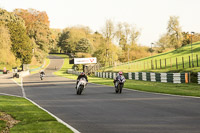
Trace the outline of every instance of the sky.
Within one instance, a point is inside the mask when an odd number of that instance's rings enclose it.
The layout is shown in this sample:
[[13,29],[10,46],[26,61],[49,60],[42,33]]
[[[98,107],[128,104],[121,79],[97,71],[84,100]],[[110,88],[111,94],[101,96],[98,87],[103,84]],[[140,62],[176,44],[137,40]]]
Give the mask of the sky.
[[135,26],[141,33],[141,34],[138,40],[138,44],[145,46],[149,46],[153,43],[159,40],[161,35],[167,32],[167,26],[170,16],[179,16],[179,20],[182,31],[189,32],[194,31],[192,32],[200,33],[200,13],[199,8],[200,4],[200,0],[0,0],[0,7],[8,11],[12,12],[14,9],[19,8],[26,9],[31,8],[35,9],[39,11],[45,11],[49,17],[50,23],[50,28],[56,28],[63,29],[67,27],[75,26],[79,25],[88,26],[93,32],[97,31],[101,32],[101,30],[105,25],[106,20],[110,19],[116,24],[120,22],[125,22]]

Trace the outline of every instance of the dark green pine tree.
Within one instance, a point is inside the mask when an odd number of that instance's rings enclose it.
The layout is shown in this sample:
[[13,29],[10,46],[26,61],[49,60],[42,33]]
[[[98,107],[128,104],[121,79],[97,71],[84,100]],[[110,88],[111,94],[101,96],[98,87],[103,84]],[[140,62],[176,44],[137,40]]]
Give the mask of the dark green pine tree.
[[16,58],[20,59],[21,63],[23,64],[27,64],[31,63],[32,55],[32,48],[30,39],[26,33],[26,30],[23,26],[18,23],[12,22],[10,22],[9,21],[8,26],[10,32],[12,45],[12,49],[11,49],[12,51],[16,57]]
[[84,38],[81,38],[78,42],[78,44],[76,46],[76,52],[81,52],[86,53],[90,52],[91,48],[91,45],[88,39]]

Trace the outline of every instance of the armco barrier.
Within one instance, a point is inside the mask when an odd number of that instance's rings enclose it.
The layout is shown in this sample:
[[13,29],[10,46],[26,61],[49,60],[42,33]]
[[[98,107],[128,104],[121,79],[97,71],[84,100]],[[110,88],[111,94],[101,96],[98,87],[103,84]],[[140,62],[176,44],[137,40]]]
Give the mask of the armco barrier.
[[167,83],[167,73],[160,73],[161,75],[161,82],[163,82]]
[[146,73],[147,79],[147,81],[151,81],[151,79],[150,72],[148,72]]
[[150,77],[152,77],[150,79],[152,80],[149,80],[155,82],[156,80],[156,78],[155,73],[150,73]]
[[[169,82],[174,83],[188,83],[189,79],[188,78],[188,73],[160,73],[144,72],[131,72],[127,73],[124,73],[124,75],[126,79],[141,80],[146,81],[161,82],[165,83]],[[117,75],[117,73],[107,72],[99,72],[94,74],[98,76],[99,77],[104,78],[108,78],[115,79]],[[200,74],[199,72],[199,76],[198,81],[200,85]]]
[[[189,73],[160,73],[144,72],[130,72],[128,73],[124,73],[124,75],[126,79],[141,80],[146,81],[161,82],[165,83],[169,82],[174,83],[188,83],[189,81]],[[95,76],[102,78],[106,78],[115,79],[118,73],[106,72],[95,72]],[[68,69],[68,73],[79,75],[81,73],[76,71],[75,71],[72,69]],[[200,84],[200,71],[198,74],[198,84]]]
[[136,80],[135,79],[135,73],[132,73],[132,79]]
[[130,71],[128,74],[128,79],[132,79],[132,73]]
[[139,80],[139,72],[135,72],[135,80]]
[[143,81],[147,81],[147,76],[146,72],[142,72],[142,79]]
[[173,73],[173,83],[181,83],[181,74],[179,73]]
[[200,84],[200,72],[198,72],[198,79],[197,77],[198,81],[198,84]]

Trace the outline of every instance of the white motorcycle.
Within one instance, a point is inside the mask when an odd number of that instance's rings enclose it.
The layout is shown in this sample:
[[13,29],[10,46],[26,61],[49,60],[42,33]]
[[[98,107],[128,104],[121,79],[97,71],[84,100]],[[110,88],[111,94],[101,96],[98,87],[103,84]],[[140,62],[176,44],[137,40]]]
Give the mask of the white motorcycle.
[[122,78],[122,77],[118,79],[115,83],[115,92],[117,93],[121,93],[124,85],[125,79],[126,78]]
[[86,79],[85,78],[81,78],[78,83],[76,88],[77,94],[77,95],[81,95],[83,91],[84,90],[87,83]]
[[40,74],[40,79],[43,80],[44,76],[44,74]]

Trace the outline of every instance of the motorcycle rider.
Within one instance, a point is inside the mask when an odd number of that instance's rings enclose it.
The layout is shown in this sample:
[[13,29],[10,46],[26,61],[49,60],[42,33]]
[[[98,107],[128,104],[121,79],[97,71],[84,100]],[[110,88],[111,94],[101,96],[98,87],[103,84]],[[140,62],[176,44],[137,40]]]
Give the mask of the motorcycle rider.
[[77,85],[79,81],[81,78],[85,78],[88,83],[88,79],[84,72],[80,72],[82,73],[78,76],[77,80],[75,89],[76,87],[77,89]]
[[40,73],[40,79],[43,80],[44,74],[45,76],[44,70],[41,70]]
[[117,87],[117,83],[115,82],[119,80],[119,79],[123,80],[122,79],[126,80],[124,76],[123,77],[123,72],[119,72],[117,76],[114,80],[113,82],[115,86],[116,89]]
[[41,70],[40,72],[40,76],[42,73],[42,75],[46,75],[45,74],[44,70]]

